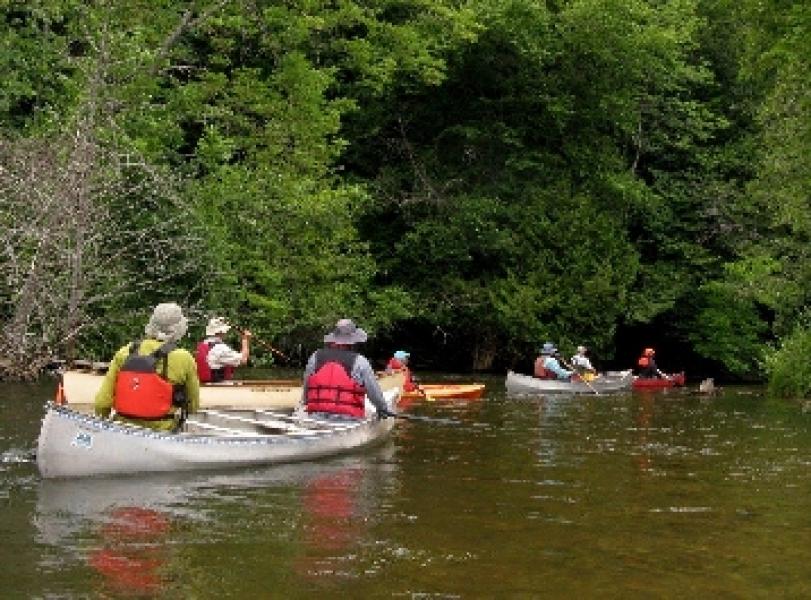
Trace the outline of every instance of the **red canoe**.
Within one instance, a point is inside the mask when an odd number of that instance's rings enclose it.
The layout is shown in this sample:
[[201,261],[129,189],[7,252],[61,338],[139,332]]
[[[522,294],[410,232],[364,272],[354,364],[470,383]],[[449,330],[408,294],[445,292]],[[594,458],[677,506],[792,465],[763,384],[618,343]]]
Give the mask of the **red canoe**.
[[666,378],[647,378],[635,377],[631,387],[636,390],[649,390],[664,389],[684,385],[686,380],[684,372],[674,374],[670,375]]

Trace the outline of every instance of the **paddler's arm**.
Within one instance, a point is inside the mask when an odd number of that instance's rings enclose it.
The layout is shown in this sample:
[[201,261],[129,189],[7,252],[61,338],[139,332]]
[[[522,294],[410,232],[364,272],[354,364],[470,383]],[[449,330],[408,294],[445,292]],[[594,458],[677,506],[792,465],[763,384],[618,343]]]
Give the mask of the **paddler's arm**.
[[354,363],[352,371],[352,378],[361,382],[365,389],[367,396],[377,411],[380,416],[388,414],[389,412],[388,406],[373,369],[367,359],[361,355],[358,355]]
[[198,411],[200,406],[200,383],[197,371],[197,365],[193,356],[189,352],[187,364],[187,375],[185,383],[185,389],[187,401],[187,409],[189,413],[194,413]]
[[110,416],[113,404],[116,378],[121,366],[124,362],[129,352],[127,345],[118,351],[109,364],[107,372],[102,381],[101,386],[95,397],[94,406],[95,415],[101,417],[106,418]]
[[313,352],[310,356],[308,360],[303,374],[302,395],[299,402],[299,407],[303,408],[306,406],[307,386],[307,382],[310,376],[314,374],[316,361],[316,352]]

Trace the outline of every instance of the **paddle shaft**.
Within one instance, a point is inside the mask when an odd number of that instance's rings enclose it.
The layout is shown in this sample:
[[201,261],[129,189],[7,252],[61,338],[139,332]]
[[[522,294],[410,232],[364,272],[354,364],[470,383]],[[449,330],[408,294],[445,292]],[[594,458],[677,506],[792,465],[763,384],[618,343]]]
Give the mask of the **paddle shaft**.
[[[276,354],[285,360],[289,362],[289,357],[285,354],[267,342],[252,335],[251,339],[254,343],[267,349]],[[249,328],[243,327],[240,323],[231,323],[238,329],[244,331]]]
[[600,395],[598,391],[584,378],[582,374],[577,373],[577,370],[571,365],[561,358],[560,361],[564,367],[578,374],[582,382],[592,391],[597,395]]
[[596,395],[600,395],[598,391],[585,379],[581,377],[581,379],[586,386],[593,391]]
[[289,357],[285,354],[274,347],[268,343],[260,339],[255,339],[254,342],[266,348],[272,352],[278,355],[285,360],[289,362]]
[[396,413],[389,411],[387,416],[406,420],[417,421],[449,425],[461,425],[461,422],[456,420],[443,418],[437,418],[420,415],[417,415],[405,413]]

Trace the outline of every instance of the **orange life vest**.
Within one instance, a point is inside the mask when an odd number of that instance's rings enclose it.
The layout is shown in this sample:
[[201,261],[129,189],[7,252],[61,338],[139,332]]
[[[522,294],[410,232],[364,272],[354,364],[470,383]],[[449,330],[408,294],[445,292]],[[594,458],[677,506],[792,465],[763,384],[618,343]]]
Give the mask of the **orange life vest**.
[[644,356],[644,355],[639,358],[638,362],[638,366],[644,368],[648,367],[650,364],[650,357],[648,356]]
[[364,387],[351,378],[351,370],[358,353],[346,350],[328,348],[317,351],[316,358],[315,372],[307,378],[306,407],[307,412],[318,412],[346,415],[362,419],[365,415],[365,397],[366,391]]
[[[141,419],[160,419],[168,417],[172,411],[174,396],[174,387],[166,378],[168,363],[168,355],[174,348],[174,343],[166,343],[149,355],[138,355],[139,342],[132,342],[129,355],[117,374],[114,397],[114,407],[117,413],[125,417]],[[159,358],[163,358],[163,372],[161,377],[156,371],[156,365]]]

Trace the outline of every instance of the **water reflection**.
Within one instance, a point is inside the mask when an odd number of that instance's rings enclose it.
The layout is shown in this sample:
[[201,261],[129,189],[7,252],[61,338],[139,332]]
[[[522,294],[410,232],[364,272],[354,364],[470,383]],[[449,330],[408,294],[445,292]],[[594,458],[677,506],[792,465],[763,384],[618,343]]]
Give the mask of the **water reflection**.
[[296,562],[295,569],[298,574],[313,577],[338,574],[342,570],[340,557],[352,548],[360,539],[368,521],[370,506],[361,503],[362,498],[371,499],[363,491],[365,473],[357,469],[347,469],[340,472],[317,476],[304,485],[302,502],[303,534],[303,553]]
[[[179,565],[192,564],[200,557],[185,555],[190,547],[206,539],[210,544],[223,534],[227,543],[274,543],[268,539],[268,527],[288,543],[291,529],[298,532],[301,551],[294,554],[288,567],[310,577],[340,574],[352,563],[346,556],[362,541],[367,524],[379,499],[379,492],[394,472],[390,452],[381,448],[374,454],[317,463],[296,464],[243,472],[72,480],[40,480],[33,522],[37,542],[48,549],[40,555],[39,570],[54,573],[77,568],[91,571],[101,594],[161,595],[170,592],[177,581]],[[256,523],[255,529],[243,526],[244,521]],[[257,560],[262,557],[250,556],[247,560]]]
[[634,458],[638,470],[642,473],[650,473],[653,468],[653,462],[650,447],[649,431],[652,426],[654,411],[654,397],[651,393],[650,394],[638,395],[638,403],[635,416],[635,421],[637,436],[636,442],[638,448],[635,454]]
[[139,595],[160,592],[165,582],[165,567],[169,562],[169,547],[165,543],[171,527],[171,516],[167,513],[153,509],[131,506],[113,509],[109,514],[109,521],[98,529],[99,546],[91,550],[88,557],[88,563],[92,569],[103,576],[104,586],[114,593],[135,593]]

